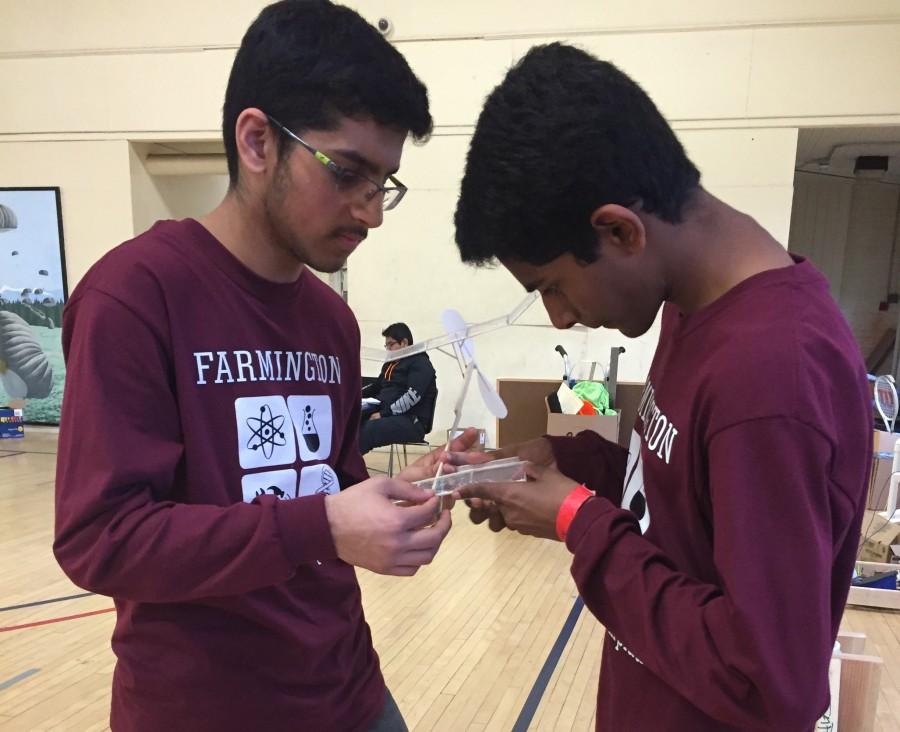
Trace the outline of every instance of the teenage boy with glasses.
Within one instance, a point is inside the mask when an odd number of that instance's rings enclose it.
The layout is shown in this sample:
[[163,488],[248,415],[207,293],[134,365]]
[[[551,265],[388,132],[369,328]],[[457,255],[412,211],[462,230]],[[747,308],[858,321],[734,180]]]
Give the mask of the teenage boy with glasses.
[[430,475],[439,457],[433,453],[395,479],[369,479],[357,446],[360,405],[359,329],[348,306],[307,268],[335,272],[406,190],[395,178],[407,134],[420,140],[432,129],[426,90],[397,51],[355,12],[322,0],[286,0],[265,8],[247,32],[235,58],[225,97],[223,129],[231,187],[221,205],[200,220],[165,221],[110,252],[85,275],[66,307],[63,338],[69,376],[61,424],[57,485],[55,555],[77,585],[114,598],[118,614],[112,644],[116,657],[110,726],[118,732],[253,730],[406,730],[402,717],[386,688],[363,614],[354,566],[407,577],[432,559],[451,524],[447,510],[434,524],[436,500],[406,482]]

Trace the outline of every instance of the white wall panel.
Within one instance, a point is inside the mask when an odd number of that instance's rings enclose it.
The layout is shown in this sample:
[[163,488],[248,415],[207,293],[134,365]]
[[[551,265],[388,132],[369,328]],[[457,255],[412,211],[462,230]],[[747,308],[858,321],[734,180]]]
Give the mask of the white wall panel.
[[789,245],[791,251],[809,258],[823,273],[829,281],[831,292],[836,299],[840,296],[853,187],[853,179],[798,172],[796,177]]
[[59,186],[61,190],[61,205],[65,243],[67,276],[70,290],[92,264],[113,246],[133,236],[131,193],[127,143],[122,141],[92,142],[59,142],[35,144],[0,141],[0,187],[36,186]]
[[900,58],[900,23],[885,23],[873,25],[764,29],[754,31],[753,60],[749,81],[747,117],[770,117],[897,114],[900,109]]
[[[568,0],[551,5],[510,0],[459,0],[453,3],[431,0],[349,0],[348,4],[373,22],[384,16],[393,19],[395,40],[520,33],[541,34],[566,32],[703,28],[736,25],[834,23],[897,19],[900,11],[895,0],[755,0],[751,2],[712,0],[686,0],[672,4],[654,0]],[[4,0],[2,7],[4,31],[0,53],[25,53],[93,48],[134,48],[237,44],[254,16],[267,4],[264,0],[191,0],[156,0],[152,3],[141,0]]]

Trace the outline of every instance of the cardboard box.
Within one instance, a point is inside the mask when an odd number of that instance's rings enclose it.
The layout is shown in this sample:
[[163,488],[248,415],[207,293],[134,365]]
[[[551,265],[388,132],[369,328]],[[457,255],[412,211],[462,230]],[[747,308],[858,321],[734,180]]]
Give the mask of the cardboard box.
[[0,407],[0,439],[15,438],[24,438],[24,418],[22,409],[14,409],[7,407]]
[[860,551],[859,560],[867,562],[887,563],[893,556],[891,545],[897,543],[900,538],[900,524],[891,523],[876,517],[876,521],[880,520],[884,521],[883,525],[876,531],[866,538]]
[[886,510],[886,506],[889,490],[890,480],[892,473],[892,459],[874,457],[873,460],[868,489],[867,505],[867,509],[882,511]]
[[900,435],[876,430],[874,436],[873,447],[874,453],[868,489],[867,509],[885,511],[893,465],[894,447]]
[[874,430],[873,451],[876,453],[889,453],[893,454],[896,442],[900,439],[900,433],[891,433],[880,430]]
[[574,435],[586,430],[593,431],[608,440],[618,443],[621,412],[617,410],[615,416],[597,415],[570,415],[547,412],[547,435]]

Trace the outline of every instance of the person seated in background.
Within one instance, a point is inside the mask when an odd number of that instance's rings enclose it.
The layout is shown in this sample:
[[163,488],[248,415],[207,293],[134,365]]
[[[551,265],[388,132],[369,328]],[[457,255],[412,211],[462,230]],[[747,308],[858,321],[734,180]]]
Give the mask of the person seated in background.
[[[365,454],[375,447],[404,442],[421,442],[431,429],[437,393],[435,370],[427,354],[423,352],[385,363],[376,382],[366,390],[366,395],[376,398],[380,403],[371,411],[364,410],[360,429],[359,446],[361,454]],[[394,323],[383,330],[386,351],[395,351],[413,344],[413,338],[409,327],[404,323]]]

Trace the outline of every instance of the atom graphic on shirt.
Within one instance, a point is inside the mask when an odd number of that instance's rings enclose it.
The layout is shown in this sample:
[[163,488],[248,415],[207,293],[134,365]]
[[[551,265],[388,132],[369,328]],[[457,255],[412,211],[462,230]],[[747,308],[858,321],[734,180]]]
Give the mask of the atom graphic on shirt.
[[255,451],[261,449],[267,460],[271,459],[275,446],[280,447],[286,445],[284,433],[281,429],[284,423],[285,417],[281,415],[274,416],[268,405],[262,405],[260,409],[260,418],[251,417],[246,420],[247,427],[252,431],[247,447]]

